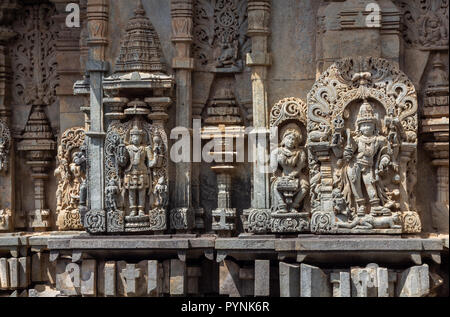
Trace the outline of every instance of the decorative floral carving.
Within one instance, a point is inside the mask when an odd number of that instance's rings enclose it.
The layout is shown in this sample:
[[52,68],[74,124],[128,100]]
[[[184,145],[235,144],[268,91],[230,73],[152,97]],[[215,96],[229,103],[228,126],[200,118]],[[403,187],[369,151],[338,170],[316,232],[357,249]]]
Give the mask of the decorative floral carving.
[[52,105],[56,100],[56,89],[58,85],[56,54],[56,50],[57,26],[54,18],[56,11],[54,7],[46,3],[39,3],[25,6],[21,9],[22,15],[16,19],[13,25],[14,31],[18,33],[18,38],[14,42],[11,51],[12,69],[14,69],[14,74],[12,84],[12,99],[13,104],[22,105],[34,105],[39,104]]
[[105,224],[106,222],[105,211],[101,210],[89,210],[86,214],[84,218],[84,226],[88,232],[94,234],[98,233],[102,233],[106,231],[106,227]]

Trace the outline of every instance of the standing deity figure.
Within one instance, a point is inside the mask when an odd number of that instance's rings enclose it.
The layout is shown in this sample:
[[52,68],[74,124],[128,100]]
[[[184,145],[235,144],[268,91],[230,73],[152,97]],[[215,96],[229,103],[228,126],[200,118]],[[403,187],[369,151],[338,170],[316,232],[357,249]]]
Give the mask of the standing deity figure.
[[124,144],[120,144],[118,150],[118,162],[124,169],[124,177],[123,190],[128,192],[129,208],[130,212],[129,216],[144,216],[145,214],[144,209],[145,209],[147,193],[149,196],[152,191],[152,185],[151,168],[155,167],[158,156],[153,154],[152,147],[143,144],[143,139],[145,132],[135,126],[130,132],[130,144],[126,146]]
[[272,180],[271,193],[272,191],[272,212],[284,213],[291,212],[299,212],[300,206],[306,195],[309,189],[309,183],[305,174],[303,171],[307,164],[307,157],[304,149],[299,146],[302,141],[302,134],[296,129],[288,128],[282,138],[281,146],[271,153],[271,168],[276,171]]
[[372,107],[365,99],[359,110],[356,121],[356,136],[352,139],[350,134],[350,130],[347,130],[347,144],[344,150],[344,158],[348,163],[346,170],[350,187],[356,202],[358,216],[362,216],[366,214],[365,206],[366,200],[363,190],[363,184],[371,207],[370,211],[371,215],[379,215],[386,211],[381,205],[377,190],[377,183],[379,178],[379,174],[385,171],[391,162],[391,157],[387,154],[380,155],[381,149],[387,145],[387,140],[385,136],[380,135],[376,125],[377,120]]
[[81,179],[82,179],[79,190],[79,206],[83,208],[87,203],[87,181],[86,176],[87,154],[87,145],[85,140],[80,148],[78,152],[74,153],[73,158],[73,166],[71,166],[71,169],[78,174],[81,175]]

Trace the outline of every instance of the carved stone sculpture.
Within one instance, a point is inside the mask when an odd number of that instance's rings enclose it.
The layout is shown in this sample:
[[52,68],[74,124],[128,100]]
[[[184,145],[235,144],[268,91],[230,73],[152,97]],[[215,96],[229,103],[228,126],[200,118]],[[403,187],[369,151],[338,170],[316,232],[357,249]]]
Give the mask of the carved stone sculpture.
[[79,206],[81,197],[85,203],[85,197],[82,197],[81,191],[84,191],[84,187],[86,182],[85,168],[80,163],[80,158],[81,148],[85,139],[85,133],[84,129],[75,127],[67,130],[62,135],[57,157],[58,165],[54,173],[58,180],[58,186],[56,194],[57,206],[56,210],[57,218],[56,222],[59,230],[79,230],[83,228],[79,211]]
[[9,129],[7,125],[4,121],[0,120],[0,174],[4,174],[8,172],[9,162],[9,154],[11,141],[11,137]]
[[[332,233],[386,233],[421,232],[420,219],[415,209],[414,188],[416,180],[415,173],[415,161],[417,142],[417,99],[414,87],[404,74],[385,60],[376,58],[358,57],[344,59],[332,65],[319,79],[308,96],[308,147],[311,155],[309,163],[310,171],[312,209],[311,230],[315,232]],[[321,138],[315,136],[322,133]]]
[[405,26],[404,39],[407,44],[426,50],[448,49],[449,39],[449,28],[448,1],[434,0],[413,0],[409,1],[401,0],[395,0],[396,4],[402,9]]
[[26,153],[27,163],[30,167],[34,188],[35,209],[28,212],[28,226],[37,231],[44,231],[51,227],[50,219],[50,210],[47,208],[45,190],[48,177],[46,173],[56,149],[56,143],[47,117],[42,106],[38,105],[32,107],[25,129],[21,137],[22,139],[18,145],[18,150]]
[[285,98],[277,103],[271,110],[270,121],[272,132],[276,132],[275,136],[281,135],[281,139],[273,141],[280,142],[278,147],[272,151],[270,157],[270,165],[273,172],[270,189],[271,207],[270,212],[254,209],[245,212],[245,225],[248,232],[261,233],[268,231],[276,233],[303,232],[309,229],[309,177],[307,172],[308,158],[304,145],[307,120],[306,116],[307,108],[304,102],[296,98]]
[[[108,224],[113,228],[120,229],[121,225],[125,224],[125,231],[141,231],[156,230],[150,228],[149,222],[155,213],[159,215],[162,209],[164,213],[168,203],[167,168],[167,151],[161,135],[162,131],[146,122],[137,119],[123,124],[119,123],[112,124],[108,130],[106,142],[106,175],[105,204],[110,218],[117,220]],[[164,221],[164,223],[154,224],[159,228],[166,224],[165,219],[156,218]]]
[[208,69],[214,72],[225,73],[241,72],[243,67],[243,59],[250,46],[250,42],[244,30],[247,28],[247,0],[200,0],[195,2],[194,9],[194,54],[199,67]]

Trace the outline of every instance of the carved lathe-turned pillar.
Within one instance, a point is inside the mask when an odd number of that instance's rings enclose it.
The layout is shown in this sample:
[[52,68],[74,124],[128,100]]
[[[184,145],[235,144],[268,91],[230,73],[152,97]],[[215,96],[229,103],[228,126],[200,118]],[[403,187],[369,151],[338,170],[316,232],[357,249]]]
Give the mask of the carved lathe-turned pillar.
[[[89,0],[87,4],[87,12],[89,37],[87,42],[89,49],[89,57],[86,68],[89,73],[90,95],[90,116],[91,122],[89,131],[85,132],[88,139],[89,167],[87,178],[88,178],[88,200],[89,204],[86,216],[93,217],[105,217],[104,202],[103,196],[104,190],[104,184],[103,180],[104,170],[104,165],[103,161],[104,153],[104,140],[105,136],[103,118],[103,87],[102,89],[103,76],[108,69],[108,65],[105,61],[105,49],[108,43],[107,39],[108,21],[109,16],[108,11],[109,1],[105,0]],[[83,220],[84,215],[82,212],[81,216]],[[105,230],[104,226],[100,231]]]
[[11,112],[8,93],[9,83],[11,79],[11,70],[8,62],[7,43],[15,36],[15,32],[10,27],[10,23],[14,16],[14,12],[18,8],[18,4],[16,0],[4,1],[0,4],[0,232],[5,231],[9,231],[13,229],[14,210],[14,196],[13,192],[14,184],[14,161],[11,155],[14,148],[13,139],[11,136],[10,126]]
[[270,193],[268,166],[268,152],[270,131],[269,130],[269,109],[267,91],[267,76],[268,68],[271,64],[271,59],[268,50],[268,39],[270,32],[270,22],[271,0],[248,0],[248,28],[247,35],[251,38],[252,46],[252,52],[247,54],[247,64],[252,70],[251,78],[252,82],[253,118],[253,126],[254,130],[250,133],[256,133],[256,148],[253,166],[253,188],[251,209],[244,212],[247,213],[253,209],[266,211],[270,208]]
[[425,102],[422,111],[422,134],[425,140],[424,146],[432,158],[431,164],[436,167],[437,179],[437,191],[435,201],[431,204],[433,219],[433,227],[439,231],[448,231],[449,197],[448,175],[449,159],[449,87],[448,76],[441,53],[439,51],[434,54],[432,61],[432,68],[428,76],[428,80],[425,92]]
[[50,211],[47,207],[46,198],[46,182],[48,178],[48,173],[51,162],[54,158],[56,147],[56,143],[50,126],[42,105],[37,105],[33,106],[24,132],[21,137],[22,139],[18,145],[18,150],[26,152],[26,156],[27,160],[26,164],[30,166],[34,189],[34,195],[35,209],[28,212],[28,227],[36,231],[45,231],[51,227],[51,215]]
[[[194,62],[191,56],[191,44],[193,40],[193,22],[192,18],[193,14],[193,5],[192,0],[171,0],[172,34],[172,41],[175,47],[175,56],[172,62],[172,67],[176,73],[176,126],[192,129],[192,71],[194,66]],[[192,195],[191,191],[192,177],[192,162],[178,162],[176,166],[175,198],[174,207],[170,212],[171,228],[177,230],[190,230],[194,228],[195,222],[195,212],[192,206]]]

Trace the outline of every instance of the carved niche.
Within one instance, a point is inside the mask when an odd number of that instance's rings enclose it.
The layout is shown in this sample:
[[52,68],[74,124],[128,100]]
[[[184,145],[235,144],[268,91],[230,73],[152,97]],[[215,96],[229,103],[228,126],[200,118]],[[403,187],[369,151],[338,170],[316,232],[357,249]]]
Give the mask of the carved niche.
[[[137,7],[127,24],[120,51],[113,74],[103,80],[103,88],[106,96],[103,100],[104,108],[104,120],[107,132],[104,144],[104,168],[102,177],[105,185],[104,193],[94,193],[87,188],[89,199],[102,199],[106,210],[87,210],[83,223],[89,233],[161,232],[167,228],[167,212],[169,192],[168,171],[168,139],[165,129],[165,123],[169,117],[166,111],[171,102],[170,94],[173,88],[174,80],[172,76],[166,74],[160,42],[157,34],[151,22],[146,15],[142,1],[138,1]],[[87,164],[89,168],[92,159],[88,154]]]
[[85,139],[85,132],[83,128],[79,127],[75,127],[67,130],[62,134],[57,156],[58,166],[54,173],[57,178],[58,183],[56,195],[57,205],[56,211],[57,217],[56,223],[59,230],[81,230],[83,228],[79,211],[80,195],[80,190],[82,186],[86,181],[85,169],[77,163],[80,156],[80,151]]
[[318,233],[387,233],[391,234],[421,232],[421,225],[419,215],[415,209],[414,190],[416,181],[417,117],[417,98],[415,88],[405,74],[384,59],[368,57],[345,58],[332,65],[317,81],[308,95],[308,145],[310,157],[309,163],[311,190],[311,231]]
[[449,4],[448,0],[396,0],[395,2],[401,9],[403,14],[404,30],[403,34],[405,42],[409,45],[425,50],[448,49],[449,39]]
[[251,43],[246,35],[247,25],[247,0],[196,0],[194,7],[194,42],[193,49],[197,64],[196,69],[204,69],[215,72],[240,72],[243,68],[243,63],[245,55],[249,50]]
[[115,232],[127,231],[131,232],[148,231],[160,231],[166,229],[166,216],[168,201],[168,163],[167,136],[164,130],[145,121],[137,119],[123,123],[117,122],[112,124],[108,130],[105,143],[105,168],[106,180],[105,204],[107,212],[108,226],[110,232]]
[[245,211],[245,217],[244,224],[248,232],[259,233],[271,232],[276,233],[288,233],[303,232],[309,230],[309,190],[308,157],[305,145],[306,141],[307,107],[303,101],[297,98],[285,98],[273,106],[270,115],[270,122],[273,141],[277,142],[278,147],[270,152],[270,166],[273,173],[270,182],[270,188],[271,206],[270,210],[252,209]]

